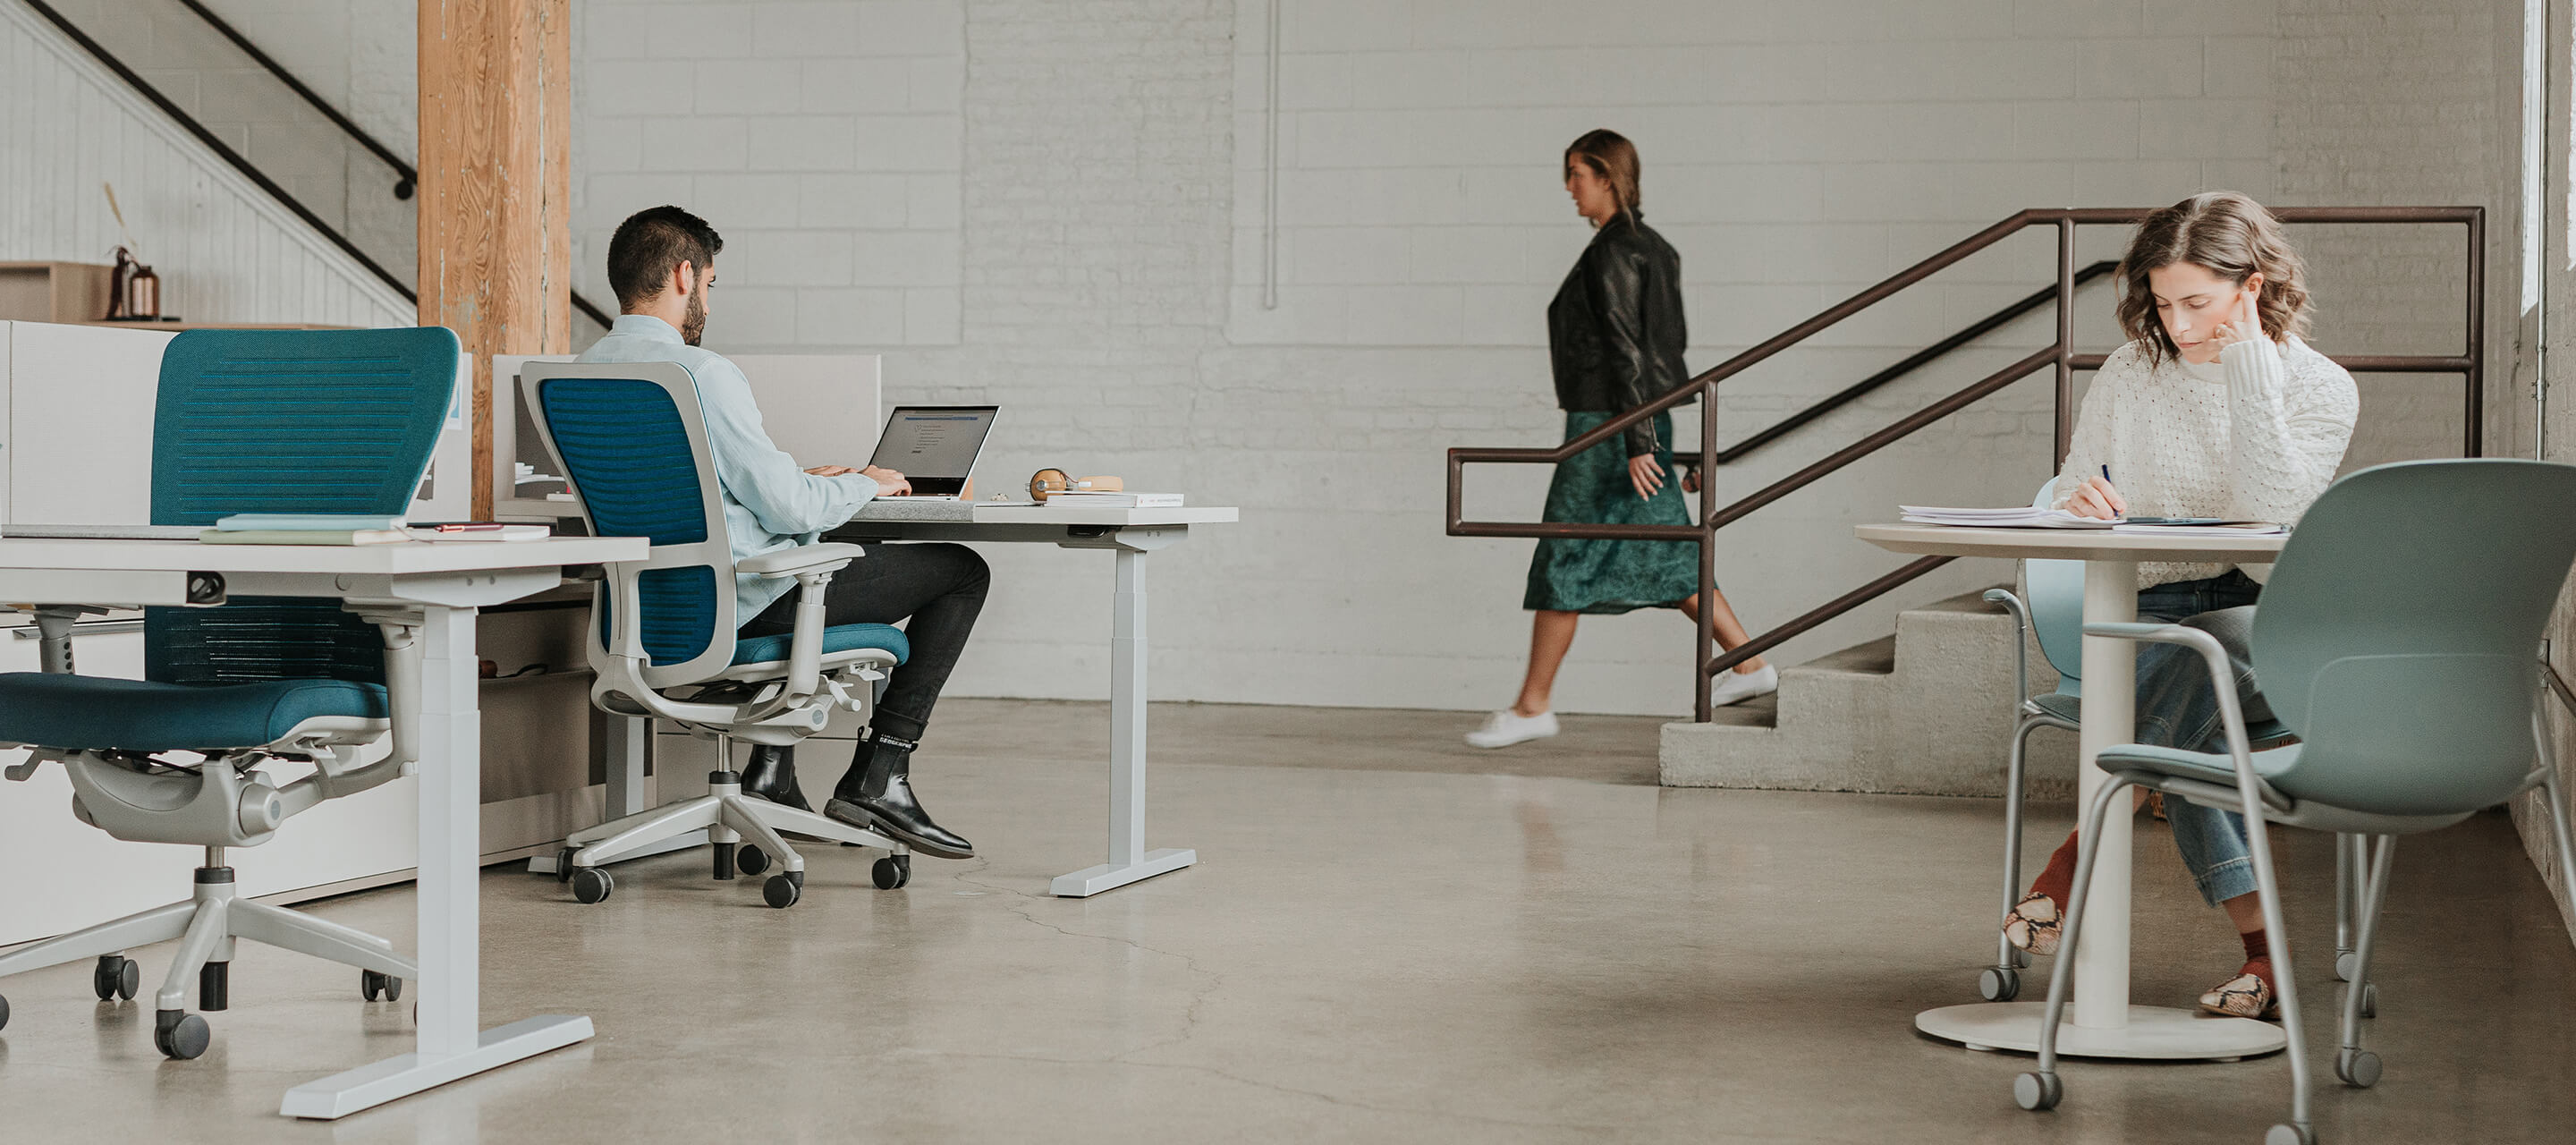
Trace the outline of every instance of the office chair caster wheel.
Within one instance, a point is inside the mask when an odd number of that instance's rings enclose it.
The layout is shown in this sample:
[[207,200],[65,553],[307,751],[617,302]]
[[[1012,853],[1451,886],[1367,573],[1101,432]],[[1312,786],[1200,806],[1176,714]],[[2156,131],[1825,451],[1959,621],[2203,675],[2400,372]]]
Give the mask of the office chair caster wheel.
[[2063,1088],[2061,1080],[2053,1073],[2037,1073],[2023,1073],[2015,1079],[2014,1094],[2016,1102],[2021,1108],[2031,1111],[2045,1111],[2053,1109],[2062,1100]]
[[571,879],[575,868],[572,861],[577,849],[572,847],[566,847],[559,850],[556,859],[556,868],[555,873],[559,883],[568,883]]
[[909,855],[889,855],[877,861],[872,868],[872,879],[875,886],[882,890],[900,889],[908,884],[911,868]]
[[609,898],[614,888],[613,878],[607,871],[597,868],[577,868],[571,880],[571,884],[576,901],[586,904],[595,904]]
[[2381,1076],[2383,1067],[2380,1058],[2370,1050],[2344,1049],[2338,1052],[2335,1068],[2338,1079],[2355,1088],[2368,1088],[2374,1085]]
[[2314,1132],[2309,1128],[2287,1124],[2276,1124],[2266,1134],[2265,1145],[2315,1145],[2316,1139]]
[[2341,981],[2352,981],[2358,973],[2358,956],[2356,951],[2339,950],[2335,956],[2334,965],[2335,977]]
[[736,869],[744,876],[757,876],[767,870],[770,864],[769,857],[757,846],[746,844],[740,847],[736,859]]
[[192,1060],[202,1055],[210,1045],[210,1026],[201,1016],[178,1010],[156,1011],[154,1042],[157,1049],[172,1060]]
[[99,957],[93,979],[94,994],[101,1000],[132,1000],[139,990],[139,964],[115,954]]
[[763,891],[764,901],[773,908],[784,909],[795,904],[801,896],[802,872],[788,871],[773,876],[764,882]]
[[2360,1010],[2360,1016],[2364,1018],[2376,1018],[2376,989],[2375,984],[2365,984],[2362,988],[2363,992]]
[[2017,996],[2020,984],[2018,971],[2010,968],[1996,967],[1981,971],[1978,987],[1980,996],[1990,1002],[2005,1002],[2013,1000]]
[[370,970],[362,970],[361,992],[364,999],[371,1002],[381,999],[390,1002],[400,1000],[404,982],[400,978]]

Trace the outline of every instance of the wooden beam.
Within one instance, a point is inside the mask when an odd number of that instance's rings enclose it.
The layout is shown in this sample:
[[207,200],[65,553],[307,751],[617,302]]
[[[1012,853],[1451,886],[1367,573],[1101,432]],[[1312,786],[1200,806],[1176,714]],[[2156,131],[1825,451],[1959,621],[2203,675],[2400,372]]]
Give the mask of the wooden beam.
[[565,353],[570,350],[569,0],[420,0],[419,17],[419,322],[454,329],[473,364],[471,513],[488,519],[494,505],[491,354]]

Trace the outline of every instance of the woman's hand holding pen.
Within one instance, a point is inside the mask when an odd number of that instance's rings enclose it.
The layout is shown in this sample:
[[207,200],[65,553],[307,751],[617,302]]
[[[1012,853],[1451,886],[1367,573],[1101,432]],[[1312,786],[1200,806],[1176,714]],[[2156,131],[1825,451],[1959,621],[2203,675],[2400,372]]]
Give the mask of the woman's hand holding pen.
[[2066,511],[2078,516],[2098,519],[2115,520],[2125,516],[2127,508],[2125,500],[2109,480],[2106,474],[2098,477],[2089,476],[2064,506]]
[[1629,458],[1628,467],[1632,483],[1641,500],[1649,499],[1662,488],[1665,482],[1662,468],[1651,454],[1640,454]]

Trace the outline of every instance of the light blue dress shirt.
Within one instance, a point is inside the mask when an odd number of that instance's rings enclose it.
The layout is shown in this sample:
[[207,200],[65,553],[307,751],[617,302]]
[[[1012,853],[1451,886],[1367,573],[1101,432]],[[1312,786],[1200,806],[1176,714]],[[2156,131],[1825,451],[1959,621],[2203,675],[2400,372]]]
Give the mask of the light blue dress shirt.
[[[843,524],[879,491],[875,480],[859,474],[825,477],[808,474],[769,438],[749,383],[740,369],[721,355],[685,343],[676,328],[652,315],[619,315],[608,334],[578,357],[584,363],[677,362],[694,377],[711,446],[734,560],[813,542],[821,531]],[[795,586],[794,579],[736,576],[736,625],[746,623]]]

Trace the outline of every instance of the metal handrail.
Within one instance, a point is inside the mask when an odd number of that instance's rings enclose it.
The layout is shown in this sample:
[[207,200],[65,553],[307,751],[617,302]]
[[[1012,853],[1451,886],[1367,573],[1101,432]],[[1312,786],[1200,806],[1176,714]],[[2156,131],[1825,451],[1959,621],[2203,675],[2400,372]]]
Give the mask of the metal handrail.
[[[2064,457],[2073,428],[2072,374],[2098,368],[2108,356],[2075,352],[2072,301],[2079,280],[2074,255],[2074,227],[2136,223],[2152,212],[2146,208],[2051,208],[2020,211],[1914,264],[1647,402],[1553,448],[1454,448],[1448,451],[1446,533],[1453,536],[1618,539],[1694,541],[1700,548],[1700,599],[1715,593],[1715,531],[2046,366],[2054,365],[2055,434],[2051,469]],[[1717,385],[1838,322],[2009,237],[2037,224],[2054,227],[2058,235],[2057,330],[2052,344],[1727,507],[1715,506],[1712,474],[1721,457],[1715,444]],[[1698,525],[1667,525],[1465,521],[1463,514],[1463,466],[1477,463],[1558,464],[1666,410],[1695,399],[1701,401]],[[2361,372],[2458,373],[2464,375],[2464,455],[2475,457],[2483,451],[2484,207],[2273,207],[2272,214],[2283,223],[2464,224],[2467,234],[2466,344],[2461,355],[2333,355],[2347,369]],[[1713,610],[1699,609],[1694,719],[1710,720],[1711,680],[1717,674],[1930,571],[1946,560],[1916,561],[1720,655],[1714,655]],[[1763,445],[1797,426],[1755,436]],[[1939,355],[1918,354],[1907,359],[1909,369]],[[1948,350],[1971,340],[1953,337]]]
[[[1855,401],[2055,300],[2056,289],[2046,286],[1882,370],[1717,453],[1714,460],[1720,465],[1730,464],[1800,428]],[[2077,271],[2075,282],[2079,288],[2115,270],[2116,260],[2100,260]],[[1698,457],[1676,457],[1677,468],[1697,468]]]
[[416,291],[380,264],[270,178],[84,31],[42,0],[24,1],[130,86],[235,169],[355,261],[409,301],[417,303]]
[[[392,273],[230,146],[44,0],[24,1],[122,80],[271,197],[406,300],[418,304],[417,288]],[[178,0],[334,124],[397,171],[396,198],[410,200],[417,183],[417,171],[327,103],[233,28],[196,0]],[[614,317],[576,292],[568,292],[570,305],[603,327],[612,326]]]
[[395,198],[408,201],[415,191],[417,171],[357,124],[345,116],[198,0],[177,0],[321,114],[394,170],[398,177],[392,190]]

